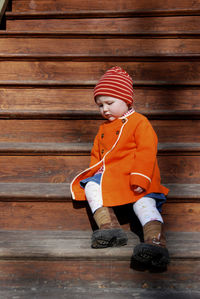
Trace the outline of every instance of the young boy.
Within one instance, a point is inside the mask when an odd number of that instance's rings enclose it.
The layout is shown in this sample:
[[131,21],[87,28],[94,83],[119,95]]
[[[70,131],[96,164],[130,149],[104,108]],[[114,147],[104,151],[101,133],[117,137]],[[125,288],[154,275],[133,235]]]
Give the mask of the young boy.
[[95,138],[93,147],[91,153],[91,160],[90,167],[75,177],[71,184],[71,190],[73,199],[80,200],[87,200],[99,229],[93,232],[92,239],[92,248],[99,248],[127,245],[127,235],[122,229],[113,211],[112,207],[133,203],[133,209],[143,227],[144,241],[135,247],[133,255],[134,259],[143,264],[158,267],[165,267],[169,262],[169,256],[164,235],[162,230],[163,222],[162,217],[157,208],[166,200],[168,189],[161,185],[160,180],[160,174],[156,157],[157,153],[157,137],[152,127],[147,118],[133,110],[133,82],[129,74],[119,67],[114,67],[110,69],[101,77],[94,90],[94,99],[99,108],[101,114],[107,121],[100,126],[97,136]]

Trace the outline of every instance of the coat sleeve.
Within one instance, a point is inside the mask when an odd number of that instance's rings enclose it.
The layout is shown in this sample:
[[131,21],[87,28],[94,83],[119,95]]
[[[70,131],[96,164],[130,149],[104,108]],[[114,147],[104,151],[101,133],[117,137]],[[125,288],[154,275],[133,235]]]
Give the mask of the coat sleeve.
[[90,166],[91,167],[100,161],[99,143],[100,128],[99,131],[94,140],[93,146],[91,151],[91,155]]
[[130,179],[131,185],[137,185],[141,187],[146,191],[150,186],[153,174],[156,161],[157,149],[157,142],[158,144],[157,136],[150,123],[146,118],[143,118],[136,127],[135,134],[136,147],[134,165],[134,169],[132,170]]

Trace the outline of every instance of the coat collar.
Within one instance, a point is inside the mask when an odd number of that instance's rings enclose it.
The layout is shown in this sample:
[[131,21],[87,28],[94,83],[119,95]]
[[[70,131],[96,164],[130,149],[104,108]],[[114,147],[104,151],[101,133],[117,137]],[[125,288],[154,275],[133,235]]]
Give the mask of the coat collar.
[[127,112],[122,116],[118,118],[121,119],[122,119],[127,117],[133,114],[135,111],[132,107],[128,112]]

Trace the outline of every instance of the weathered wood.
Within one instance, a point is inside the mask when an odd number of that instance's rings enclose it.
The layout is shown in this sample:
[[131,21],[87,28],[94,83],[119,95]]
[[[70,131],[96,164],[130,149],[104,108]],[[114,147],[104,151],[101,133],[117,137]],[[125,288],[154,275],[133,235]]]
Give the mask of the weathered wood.
[[[74,177],[77,174],[88,167],[90,158],[89,156],[65,156],[61,155],[57,156],[37,156],[0,156],[0,163],[1,167],[0,178],[0,182],[10,183],[15,182],[56,183],[62,183],[71,181]],[[165,184],[169,183],[188,184],[199,184],[200,182],[199,174],[200,170],[200,156],[178,156],[175,154],[167,157],[164,155],[159,156],[158,160],[160,167],[162,180]]]
[[200,156],[178,156],[174,155],[176,156],[168,156],[166,160],[165,156],[159,157],[159,164],[161,171],[161,173],[162,181],[168,183],[181,183],[192,184],[199,183],[199,173],[198,175],[199,169],[198,171],[199,166],[196,164],[200,157]]
[[[89,88],[47,88],[13,88],[5,87],[0,89],[0,116],[12,118],[17,117],[46,117],[50,118],[57,117],[65,117],[72,118],[76,115],[82,116],[90,114],[92,119],[100,114],[93,100],[93,89]],[[186,87],[176,88],[162,87],[158,88],[146,87],[134,87],[135,99],[135,106],[137,111],[155,117],[156,114],[161,116],[172,115],[183,114],[184,121],[180,122],[180,127],[184,125],[186,113],[190,113],[190,118],[194,118],[195,114],[200,111],[200,89],[197,87],[184,88]],[[192,138],[196,138],[199,134],[194,134]],[[170,135],[166,128],[166,136]],[[55,126],[60,128],[60,123]],[[175,128],[179,125],[174,123]],[[191,127],[190,122],[187,126]],[[165,128],[165,124],[163,121],[163,125]]]
[[[91,241],[91,231],[7,231],[1,230],[0,233],[1,238],[0,259],[19,259],[17,258],[23,259],[27,258],[32,259],[54,259],[77,260],[121,260],[130,260],[135,245],[139,243],[138,238],[130,232],[128,235],[128,243],[126,246],[118,248],[109,248],[98,250],[92,249],[90,245]],[[179,258],[200,260],[200,253],[199,249],[200,243],[200,232],[171,232],[167,234],[168,246],[171,258],[175,259]]]
[[[92,143],[72,143],[74,142],[69,143],[63,142],[64,143],[36,142],[0,142],[0,155],[53,155],[78,156],[83,155],[81,156],[87,155],[86,156],[90,155],[92,147]],[[158,155],[173,155],[178,154],[179,156],[184,155],[198,155],[200,152],[200,143],[179,143],[160,143],[158,146]]]
[[[108,281],[102,280],[87,283],[83,280],[78,278],[79,284],[78,286],[76,282],[67,280],[67,275],[65,281],[54,279],[49,286],[47,282],[44,278],[39,280],[33,279],[28,286],[22,282],[13,282],[5,287],[1,287],[0,294],[1,298],[6,298],[6,296],[10,298],[15,297],[26,299],[27,298],[33,298],[38,295],[38,299],[48,297],[49,299],[60,298],[66,298],[66,293],[68,299],[83,298],[81,299],[96,298],[101,298],[103,294],[103,299],[130,299],[140,296],[139,299],[170,298],[177,298],[186,299],[190,298],[195,299],[199,299],[200,294],[198,290],[191,288],[191,284],[186,284],[186,289],[183,283],[175,284],[179,286],[176,290],[173,284],[167,287],[165,282],[162,289],[156,283],[150,284],[139,282],[139,284],[135,283],[128,287],[126,286],[122,287],[120,282],[115,283],[109,279]],[[60,269],[60,273],[72,272],[69,261],[67,266],[66,264],[63,271],[59,267],[61,263],[57,262],[56,267]],[[88,267],[87,271],[91,272],[98,269],[99,265],[96,267],[93,262],[90,269]],[[85,269],[85,263],[76,267],[77,272],[80,267]],[[16,263],[14,263],[18,271],[22,270],[21,267],[17,267]],[[113,269],[111,264],[108,272]],[[181,267],[183,262],[180,262],[180,269]],[[33,264],[29,264],[31,269],[32,265]],[[27,276],[30,280],[30,275]],[[120,275],[124,276],[121,272]],[[27,269],[27,263],[25,263]],[[104,268],[102,270],[106,271]],[[81,277],[81,272],[79,272]],[[26,275],[24,277],[26,280]],[[157,282],[161,280],[158,279]]]
[[[90,151],[94,138],[98,131],[98,129],[103,120],[80,120],[62,119],[58,120],[52,119],[53,120],[44,119],[46,120],[28,119],[24,120],[18,119],[9,119],[5,120],[0,119],[0,151],[2,152],[6,147],[11,149],[16,147],[16,150],[22,148],[32,148],[41,146],[41,150],[45,148],[46,143],[46,150],[55,148],[55,150],[70,151],[70,148],[76,150]],[[198,150],[199,135],[200,129],[200,120],[151,120],[152,125],[157,134],[160,143],[159,148],[160,150],[173,149],[186,150],[194,149]]]
[[81,205],[77,205],[77,209],[73,207],[72,203],[62,202],[20,202],[22,203],[14,202],[0,202],[0,228],[3,230],[35,230],[92,230],[90,222],[85,207],[85,203]]
[[[94,298],[100,296],[111,299],[110,289],[114,298],[129,298],[138,296],[142,299],[170,297],[185,299],[187,295],[195,299],[199,294],[200,253],[199,249],[200,173],[199,121],[200,117],[199,87],[200,83],[199,44],[200,1],[144,0],[139,1],[132,0],[88,1],[12,0],[13,12],[8,13],[7,31],[3,31],[0,36],[0,86],[0,166],[0,268],[0,297],[49,298]],[[94,222],[86,202],[71,202],[69,183],[77,173],[89,166],[89,152],[98,127],[102,120],[93,100],[92,88],[103,73],[113,65],[120,65],[133,76],[137,110],[150,117],[159,138],[159,162],[162,180],[170,189],[168,200],[164,206],[162,214],[164,218],[168,244],[172,261],[166,273],[137,272],[130,268],[130,259],[136,239],[131,237],[127,247],[96,251],[90,248],[90,239]],[[122,213],[121,224],[126,231],[130,231],[129,222],[134,214],[130,204],[131,214]],[[88,285],[93,288],[88,291]]]
[[1,271],[0,279],[1,283],[0,295],[4,298],[7,296],[24,298],[35,298],[33,297],[43,298],[47,297],[52,299],[57,298],[66,298],[66,294],[68,299],[81,298],[100,298],[111,299],[131,299],[139,295],[141,299],[168,298],[179,298],[186,299],[190,298],[199,299],[199,271],[200,265],[199,261],[172,259],[167,272],[159,273],[153,273],[136,271],[130,268],[130,261],[102,261],[76,261],[72,260],[52,261],[33,261],[27,260],[23,261],[19,260],[4,261],[0,261]]
[[[61,120],[33,120],[19,120],[21,119],[14,120],[0,120],[0,142],[6,144],[6,142],[11,143],[18,143],[19,145],[25,143],[29,143],[28,147],[35,143],[47,143],[51,144],[55,146],[59,144],[65,146],[70,146],[70,142],[72,143],[71,146],[74,147],[73,143],[77,143],[77,147],[81,147],[81,143],[89,143],[93,142],[93,140],[98,130],[98,126],[102,123],[102,120]],[[198,129],[198,120],[196,125]]]
[[59,85],[63,86],[68,85],[78,86],[77,85],[93,86],[105,72],[108,69],[114,65],[117,65],[122,67],[133,77],[135,85],[158,85],[156,86],[170,85],[174,86],[179,85],[200,85],[200,62],[122,62],[117,63],[115,62],[84,62],[60,61],[7,61],[3,60],[0,65],[0,85],[20,85],[22,86],[27,85],[31,86],[46,85],[46,86]]
[[[67,230],[65,231],[74,230],[88,230],[92,231],[92,228],[97,228],[95,224],[90,211],[85,202],[53,202],[43,201],[9,202],[0,201],[0,230],[23,230],[21,231],[29,230]],[[166,203],[163,207],[163,211],[162,213],[165,224],[165,231],[186,232],[200,232],[200,226],[199,219],[200,207],[199,202],[171,202]],[[123,214],[123,210],[119,219],[125,230],[130,230],[130,221],[134,221],[130,213],[133,211],[130,205],[131,212],[128,214]]]
[[[71,201],[70,182],[65,183],[0,183],[0,201],[4,202],[11,201],[20,201],[24,202],[31,201],[59,202],[64,201],[64,202]],[[167,197],[169,201],[178,202],[200,202],[200,184],[165,184],[165,186],[169,188],[170,191]]]
[[160,0],[159,2],[155,0],[147,1],[143,0],[138,2],[137,0],[127,0],[126,2],[119,0],[112,0],[104,2],[100,1],[90,1],[72,0],[68,1],[62,0],[56,1],[53,2],[49,0],[43,1],[39,0],[35,0],[32,2],[25,0],[12,0],[12,10],[15,12],[47,12],[45,11],[55,12],[68,11],[73,12],[79,10],[86,10],[93,11],[91,10],[104,11],[118,12],[125,11],[131,11],[131,13],[136,13],[141,14],[148,13],[157,13],[161,12],[166,13],[174,13],[178,12],[185,13],[183,12],[190,13],[191,11],[196,12],[200,10],[200,5],[199,1],[192,2],[192,4],[190,0],[183,0],[185,1],[177,0],[175,2],[172,0],[166,0],[168,1]]
[[[50,33],[50,32],[70,34],[107,34],[121,35],[132,34],[141,35],[146,34],[165,35],[182,34],[184,35],[199,34],[200,18],[199,16],[179,16],[177,17],[161,17],[131,18],[105,18],[83,19],[35,19],[28,20],[8,19],[6,25],[6,31],[9,33],[13,32],[36,33]],[[167,48],[168,43],[163,42]],[[173,42],[178,42],[178,40]]]
[[113,59],[118,58],[128,58],[133,60],[137,58],[145,58],[146,60],[153,57],[155,59],[172,57],[172,59],[186,57],[199,57],[200,39],[135,39],[125,38],[121,39],[117,38],[116,39],[78,38],[73,39],[65,38],[21,38],[23,37],[16,38],[9,38],[1,38],[0,58],[29,58],[36,57],[41,59],[48,58],[69,58],[73,57],[75,59],[86,58],[90,59],[94,58],[107,60],[108,57]]
[[60,298],[76,299],[81,298],[85,299],[92,298],[119,299],[130,299],[139,297],[141,299],[168,298],[199,299],[199,277],[200,265],[199,261],[184,260],[172,260],[167,272],[159,273],[153,273],[136,271],[130,268],[130,261],[40,261],[28,261],[30,260],[20,261],[12,260],[10,261],[0,261],[1,273],[0,279],[1,283],[1,287],[0,294],[2,298],[7,298],[17,297],[25,299],[28,298],[45,298],[47,297],[51,299]]

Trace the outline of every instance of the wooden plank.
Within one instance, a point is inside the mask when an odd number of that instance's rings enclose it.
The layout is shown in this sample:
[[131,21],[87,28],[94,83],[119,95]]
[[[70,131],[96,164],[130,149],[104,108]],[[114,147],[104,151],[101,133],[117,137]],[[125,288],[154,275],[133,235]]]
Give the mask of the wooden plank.
[[[42,143],[45,147],[45,143],[49,143],[49,146],[59,144],[65,146],[70,146],[74,147],[73,143],[76,143],[80,148],[81,143],[92,143],[95,136],[98,130],[98,126],[102,123],[102,120],[62,120],[47,120],[49,119],[41,120],[19,120],[21,119],[14,120],[11,119],[7,120],[0,120],[0,143],[18,143],[23,145],[23,143],[27,143],[31,146],[32,143]],[[89,144],[87,149],[90,150],[90,144]]]
[[135,0],[126,0],[128,1],[115,0],[105,1],[102,6],[102,1],[89,1],[71,0],[69,1],[61,0],[54,2],[50,0],[43,1],[39,0],[35,0],[32,2],[25,0],[12,0],[12,10],[15,12],[42,12],[51,11],[51,12],[70,11],[71,12],[79,10],[93,10],[104,11],[104,12],[108,10],[117,12],[131,10],[131,12],[141,13],[145,13],[160,12],[160,11],[167,12],[167,11],[174,12],[179,11],[184,12],[200,10],[200,5],[199,1],[192,2],[192,4],[190,0],[183,0],[185,1],[177,0],[175,2],[172,0],[159,0],[161,1],[152,0],[147,2],[144,0],[139,1]]
[[[133,286],[128,288],[126,287],[118,287],[119,283],[116,284],[116,285],[109,280],[109,282],[102,281],[87,283],[83,280],[79,280],[79,285],[75,284],[68,280],[62,283],[60,280],[58,282],[55,278],[55,282],[51,282],[51,286],[48,286],[48,281],[40,280],[39,282],[31,281],[28,286],[22,282],[14,283],[9,287],[2,287],[0,291],[0,296],[5,299],[7,295],[10,299],[14,296],[18,298],[34,298],[34,296],[39,296],[39,298],[43,298],[48,297],[49,299],[60,298],[65,298],[67,293],[67,299],[82,298],[82,299],[95,298],[101,298],[103,293],[103,299],[131,299],[137,296],[141,299],[147,299],[162,298],[163,296],[167,296],[164,298],[179,298],[186,299],[190,298],[195,299],[199,299],[199,291],[197,290],[189,289],[186,285],[186,290],[183,283],[179,289],[168,288],[164,286],[162,290],[156,290],[157,283],[151,285],[152,284],[143,283],[142,286],[144,285],[144,289],[140,287],[141,283],[138,285],[133,283]],[[71,268],[65,266],[66,272],[71,272]],[[91,269],[86,269],[92,272],[94,267],[96,271],[96,268],[93,264]],[[85,264],[79,266],[84,268]],[[30,264],[30,268],[35,266]],[[20,271],[22,267],[20,267]],[[150,289],[148,289],[150,285]],[[122,273],[119,274],[123,275]]]
[[11,202],[18,201],[22,201],[26,202],[29,201],[33,201],[58,202],[65,201],[63,202],[71,201],[70,184],[68,183],[0,183],[0,200],[3,201],[13,201]]
[[178,156],[174,155],[176,156],[169,156],[166,158],[165,156],[159,157],[159,164],[161,172],[162,181],[166,183],[179,183],[194,184],[199,183],[199,174],[198,176],[199,169],[198,171],[199,166],[194,164],[196,159],[196,162],[199,160],[200,156]]
[[[92,144],[90,143],[41,143],[43,142],[36,143],[32,142],[28,143],[27,142],[23,143],[23,142],[12,143],[8,142],[10,143],[1,143],[0,146],[0,155],[36,155],[55,155],[74,156],[86,155],[86,156],[90,155]],[[191,152],[195,153],[200,151],[200,144],[198,145],[193,145],[184,146],[184,148],[182,148],[182,151],[187,152]],[[167,148],[166,150],[162,149],[162,152],[171,151]],[[176,151],[176,148],[172,148],[171,150],[172,152]],[[180,153],[181,151],[180,147],[177,149]]]
[[28,20],[8,19],[6,23],[6,31],[11,32],[48,33],[83,34],[115,34],[119,35],[134,34],[138,35],[147,34],[159,35],[162,34],[168,35],[173,34],[199,34],[200,16],[180,16],[176,17],[164,17],[126,18],[113,18],[67,19],[34,19]]
[[[98,109],[93,100],[93,89],[89,88],[52,88],[13,88],[5,87],[0,89],[0,116],[3,117],[37,117],[36,116],[52,118],[53,117],[72,117],[76,114],[80,114],[83,110],[82,117],[90,113],[92,118],[97,117],[99,114]],[[186,113],[186,111],[190,111],[192,117],[194,118],[194,113],[198,113],[200,109],[200,89],[197,87],[184,88],[186,87],[177,88],[163,87],[158,88],[146,87],[134,87],[135,99],[135,103],[134,105],[137,111],[151,116],[156,114],[162,114],[162,116],[168,113],[175,114]],[[185,120],[189,128],[190,126],[183,115],[184,121],[180,122],[180,129],[184,124]],[[169,135],[166,127],[165,134]],[[163,121],[163,127],[165,127],[165,123]],[[58,124],[56,125],[59,127],[62,125]],[[160,122],[158,126],[162,126]],[[177,127],[177,124],[173,124]]]
[[[95,224],[89,209],[85,202],[64,202],[32,201],[20,202],[16,200],[15,202],[3,201],[0,202],[0,230],[59,230],[63,231],[76,230],[91,230],[97,228]],[[200,232],[200,222],[199,218],[200,208],[199,202],[168,202],[163,207],[163,211],[162,213],[165,224],[165,231],[186,232]],[[132,207],[128,206],[131,210],[128,214],[119,215],[119,219],[125,230],[130,230],[130,220],[134,226],[134,216],[132,217]]]
[[20,85],[22,86],[27,85],[31,86],[40,85],[52,86],[53,85],[82,85],[89,86],[94,85],[105,72],[109,68],[116,64],[122,67],[133,77],[135,85],[155,85],[159,86],[168,85],[200,85],[200,62],[133,62],[84,62],[60,61],[21,61],[2,61],[0,65],[0,85]]
[[[70,182],[64,183],[21,183],[15,182],[17,183],[0,183],[0,201],[3,202],[9,202],[7,201],[14,202],[14,201],[21,202],[36,201],[53,202],[58,202],[65,201],[63,202],[71,201]],[[200,184],[165,184],[165,186],[169,188],[170,191],[167,197],[170,202],[187,202],[191,203],[194,202],[196,203],[200,201]],[[85,205],[85,203],[82,204]]]
[[0,282],[1,280],[1,287],[0,294],[2,298],[9,298],[16,297],[25,299],[26,298],[66,298],[66,293],[68,299],[82,298],[85,299],[91,298],[120,299],[127,299],[138,298],[143,299],[166,298],[199,299],[199,277],[200,265],[199,261],[183,260],[173,260],[169,266],[168,271],[161,273],[150,273],[147,271],[136,271],[130,268],[130,261],[57,261],[29,261],[31,260],[21,261],[13,260],[11,261],[0,261],[1,273]]
[[[92,143],[70,143],[62,142],[64,143],[34,142],[2,142],[0,145],[0,155],[43,155],[51,155],[78,156],[82,155],[83,156],[89,156],[92,148]],[[200,151],[200,143],[181,143],[173,142],[175,143],[170,143],[164,142],[166,143],[158,143],[158,155],[162,156],[163,155],[167,156],[170,155],[180,155],[178,156],[187,155],[199,155]]]
[[195,58],[199,57],[200,39],[135,39],[125,38],[121,39],[117,38],[116,39],[108,38],[104,39],[100,38],[76,38],[72,39],[60,37],[61,38],[28,38],[16,37],[5,38],[1,37],[0,58],[54,58],[70,58],[72,57],[76,59],[85,58],[92,59],[96,58],[105,59],[112,57],[112,59],[117,58],[128,58],[133,60],[139,58],[151,59],[168,58],[194,57]]
[[[174,203],[170,204],[165,204],[163,207],[162,215],[164,220],[166,231],[177,231],[175,232],[181,231],[185,231],[189,232],[194,231],[200,231],[200,222],[198,217],[200,210],[200,204],[198,203],[194,204],[186,203]],[[185,219],[185,221],[182,220]]]
[[76,205],[75,204],[76,208],[73,207],[72,203],[60,202],[41,202],[36,202],[0,202],[0,208],[1,206],[0,215],[0,228],[3,230],[35,230],[91,230],[90,220],[85,209],[85,203],[81,205]]
[[[94,138],[97,133],[99,127],[103,120],[88,120],[82,119],[78,120],[58,119],[46,119],[42,120],[34,119],[24,119],[26,120],[18,119],[0,119],[0,151],[7,147],[7,149],[16,147],[16,149],[21,147],[22,149],[28,147],[32,148],[41,146],[41,150],[46,147],[46,148],[58,150],[67,151],[85,150],[90,151]],[[200,120],[152,120],[150,121],[156,132],[160,143],[159,148],[161,150],[176,148],[181,151],[184,147],[190,151],[189,144],[192,150],[192,145],[198,150],[199,135],[200,129]]]
[[[91,231],[7,231],[1,230],[0,232],[1,238],[0,259],[10,259],[8,258],[17,259],[42,259],[47,260],[51,259],[78,260],[93,260],[97,261],[106,260],[118,260],[122,261],[131,259],[134,246],[140,242],[137,237],[131,233],[128,234],[128,245],[118,248],[107,248],[100,250],[95,250],[91,248]],[[193,259],[200,260],[199,242],[200,232],[178,232],[180,233],[171,232],[167,234],[168,246],[170,254],[172,259],[176,258]]]
[[[63,183],[71,181],[75,176],[77,174],[88,167],[90,158],[89,156],[38,156],[31,155],[33,156],[0,156],[0,163],[1,167],[0,178],[0,182],[10,183],[15,182],[28,183]],[[175,154],[167,157],[164,155],[158,156],[158,161],[160,166],[162,181],[166,184],[172,183],[185,184],[199,184],[200,182],[199,178],[200,166],[200,156],[178,156]]]

